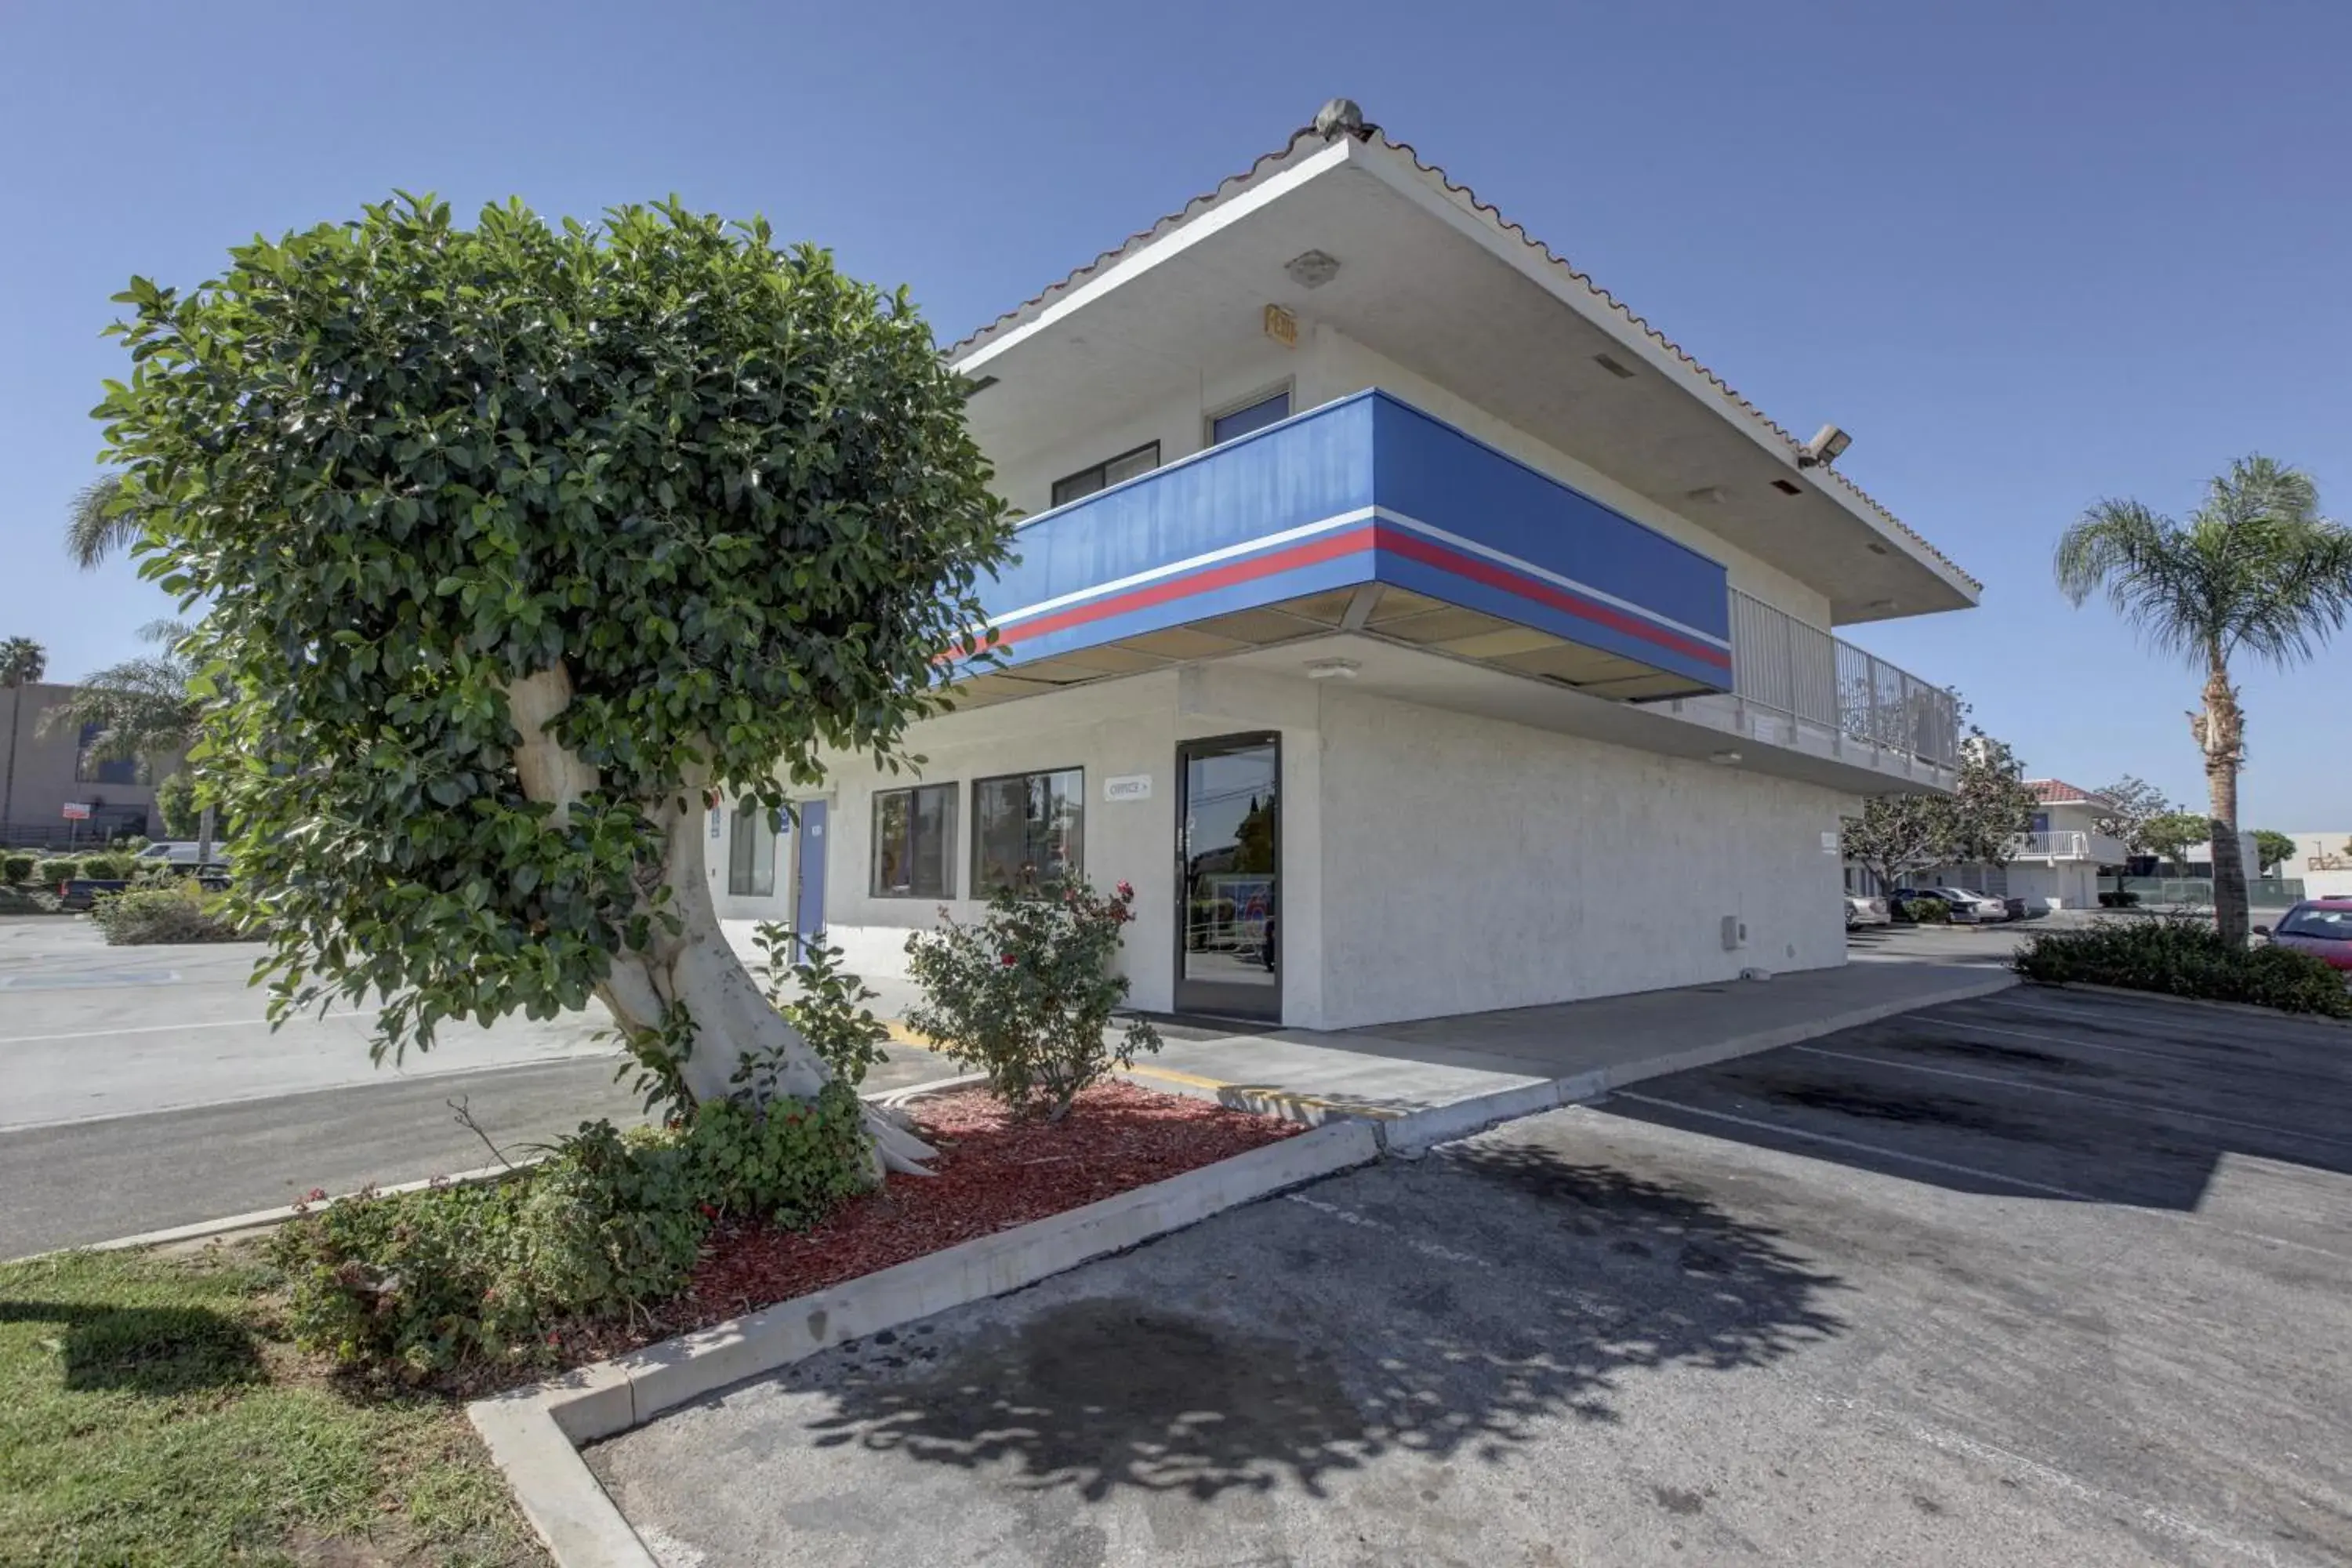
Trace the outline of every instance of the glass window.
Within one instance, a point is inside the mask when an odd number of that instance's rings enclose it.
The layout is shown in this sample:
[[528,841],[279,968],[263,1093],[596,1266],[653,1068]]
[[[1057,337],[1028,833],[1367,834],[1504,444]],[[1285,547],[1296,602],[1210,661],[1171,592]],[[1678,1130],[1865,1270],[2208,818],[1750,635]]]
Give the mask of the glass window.
[[957,790],[953,784],[937,784],[877,793],[873,804],[872,895],[877,897],[947,898],[954,896],[950,869]]
[[82,726],[79,737],[75,778],[77,782],[130,784],[138,784],[140,764],[136,757],[123,757],[101,760],[93,754],[93,745],[106,727],[101,722],[90,721]]
[[730,845],[729,891],[731,896],[772,897],[775,889],[775,868],[777,841],[777,813],[754,802],[746,802],[738,809]]
[[1210,442],[1212,446],[1223,443],[1285,419],[1290,414],[1290,393],[1286,389],[1215,417],[1211,421]]
[[973,897],[987,897],[1003,888],[1033,889],[1063,875],[1083,875],[1084,773],[1080,768],[978,780],[974,784]]
[[1058,507],[1156,468],[1160,463],[1160,445],[1156,440],[1055,481],[1051,490],[1051,505]]

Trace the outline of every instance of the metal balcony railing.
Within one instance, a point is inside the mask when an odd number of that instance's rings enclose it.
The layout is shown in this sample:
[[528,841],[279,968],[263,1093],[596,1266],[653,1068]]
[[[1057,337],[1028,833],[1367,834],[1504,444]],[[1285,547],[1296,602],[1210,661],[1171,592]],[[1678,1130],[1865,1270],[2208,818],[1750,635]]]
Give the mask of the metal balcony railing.
[[2089,859],[2089,834],[2080,830],[2056,830],[2019,835],[2012,842],[2009,859]]
[[1735,694],[1741,699],[1860,741],[1906,753],[1946,768],[1958,766],[1958,703],[1953,694],[1736,589],[1730,591]]

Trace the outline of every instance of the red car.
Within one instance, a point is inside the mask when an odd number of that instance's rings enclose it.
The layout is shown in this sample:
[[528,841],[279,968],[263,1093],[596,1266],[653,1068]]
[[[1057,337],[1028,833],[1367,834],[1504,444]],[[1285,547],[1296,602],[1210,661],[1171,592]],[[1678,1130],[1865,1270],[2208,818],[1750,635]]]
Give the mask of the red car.
[[2273,928],[2255,928],[2273,944],[2310,953],[2337,970],[2352,972],[2352,898],[2325,898],[2298,903]]

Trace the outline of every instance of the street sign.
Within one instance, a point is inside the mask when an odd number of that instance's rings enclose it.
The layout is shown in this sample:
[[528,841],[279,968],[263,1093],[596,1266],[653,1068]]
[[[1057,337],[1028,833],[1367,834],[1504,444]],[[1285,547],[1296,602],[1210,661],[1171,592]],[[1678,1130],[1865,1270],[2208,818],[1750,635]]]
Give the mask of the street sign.
[[91,816],[91,807],[88,803],[64,803],[61,815],[66,821],[88,821]]

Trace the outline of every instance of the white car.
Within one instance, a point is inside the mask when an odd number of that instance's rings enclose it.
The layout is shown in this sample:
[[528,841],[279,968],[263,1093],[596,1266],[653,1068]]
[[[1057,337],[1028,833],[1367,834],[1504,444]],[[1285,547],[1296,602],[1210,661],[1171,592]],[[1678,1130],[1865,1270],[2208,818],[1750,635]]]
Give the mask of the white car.
[[1845,895],[1845,924],[1848,931],[1864,926],[1890,924],[1891,913],[1886,900],[1881,898],[1850,894]]
[[[155,841],[138,851],[134,858],[142,865],[152,865],[159,862],[179,868],[192,868],[196,865],[200,847],[197,841]],[[230,858],[222,847],[215,842],[210,865],[226,866]]]

